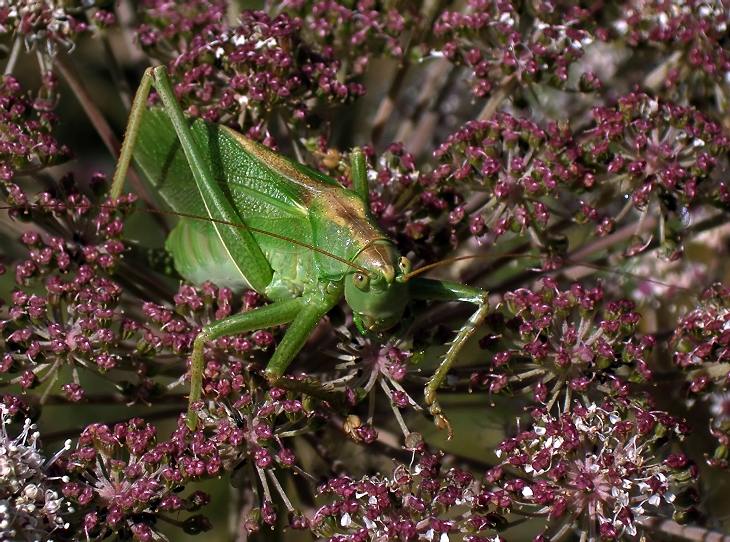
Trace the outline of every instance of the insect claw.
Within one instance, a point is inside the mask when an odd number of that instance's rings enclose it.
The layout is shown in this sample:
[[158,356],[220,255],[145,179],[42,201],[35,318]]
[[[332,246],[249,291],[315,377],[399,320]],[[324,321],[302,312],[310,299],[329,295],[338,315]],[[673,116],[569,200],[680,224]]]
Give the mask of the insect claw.
[[428,382],[424,390],[424,399],[430,413],[434,418],[434,423],[438,429],[445,429],[448,431],[447,440],[451,440],[453,436],[453,429],[446,416],[445,416],[438,400],[436,391],[438,387],[433,376]]
[[453,436],[453,429],[447,417],[444,415],[442,410],[438,401],[433,401],[429,409],[430,414],[434,415],[434,423],[437,428],[441,430],[446,429],[447,431],[447,440],[451,440]]

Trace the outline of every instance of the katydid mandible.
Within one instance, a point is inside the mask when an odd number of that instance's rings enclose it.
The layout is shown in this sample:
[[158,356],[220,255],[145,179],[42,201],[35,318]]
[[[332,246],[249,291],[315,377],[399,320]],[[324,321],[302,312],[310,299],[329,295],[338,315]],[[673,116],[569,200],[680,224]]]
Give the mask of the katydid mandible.
[[[364,156],[358,149],[352,153],[352,190],[308,166],[294,162],[224,126],[186,118],[176,98],[165,67],[147,68],[135,97],[110,194],[120,196],[131,157],[172,210],[182,216],[165,243],[181,276],[196,284],[206,280],[236,289],[252,288],[269,299],[272,304],[207,324],[195,338],[191,360],[188,424],[192,430],[197,426],[197,415],[192,406],[201,399],[205,344],[218,338],[283,324],[290,324],[264,370],[269,382],[277,384],[319,321],[344,297],[361,334],[385,331],[399,322],[410,300],[465,301],[476,305],[477,309],[458,332],[441,363],[425,387],[425,400],[438,426],[450,428],[435,395],[462,347],[485,318],[488,308],[486,291],[454,282],[409,276],[411,264],[377,225],[368,208],[368,186]],[[162,107],[146,107],[152,85],[162,100]]]

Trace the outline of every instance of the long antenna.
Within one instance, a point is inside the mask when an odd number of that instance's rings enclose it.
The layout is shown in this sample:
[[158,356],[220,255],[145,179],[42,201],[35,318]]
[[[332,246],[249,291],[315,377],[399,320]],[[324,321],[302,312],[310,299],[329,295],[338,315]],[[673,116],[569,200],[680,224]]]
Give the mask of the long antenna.
[[[139,211],[152,214],[181,217],[206,222],[212,222],[239,228],[246,228],[253,232],[291,243],[318,253],[344,264],[368,276],[368,271],[354,263],[320,248],[286,236],[241,223],[237,223],[200,215],[150,208],[146,208]],[[538,258],[534,255],[525,253],[501,253],[497,254],[471,254],[446,258],[423,266],[410,272],[403,277],[405,281],[428,272],[436,268],[461,261],[477,259],[510,257],[517,258]],[[627,271],[615,269],[587,262],[573,260],[568,257],[560,257],[566,262],[574,266],[582,266],[605,272],[634,278],[645,282],[689,292],[693,289],[671,284]],[[28,204],[24,206],[0,206],[0,210],[18,210],[24,208],[46,209],[47,208],[37,204]],[[79,207],[112,210],[117,210],[116,206],[108,205],[78,205]],[[67,204],[63,204],[67,208],[74,208]]]
[[[465,260],[482,258],[493,257],[493,255],[479,254],[473,254],[471,255],[467,255],[445,258],[436,262],[422,266],[421,267],[410,272],[403,276],[404,282],[414,277],[425,273],[435,268],[445,265]],[[528,254],[523,256],[529,256]]]
[[[537,258],[537,256],[531,254],[501,253],[499,254],[472,254],[446,258],[430,264],[425,265],[412,271],[404,276],[404,280],[408,280],[414,277],[425,273],[435,268],[460,261],[487,258],[501,258],[505,257],[522,258]],[[572,260],[568,257],[561,257],[564,261],[573,266],[581,266],[591,268],[596,270],[634,278],[638,280],[662,286],[674,288],[687,292],[692,292],[692,289],[676,285],[671,284],[628,271],[620,270],[586,262]],[[552,271],[546,271],[543,273],[548,273]]]
[[[342,263],[368,276],[370,275],[366,269],[354,263],[320,248],[298,240],[279,234],[247,225],[243,223],[237,223],[211,217],[180,212],[149,208],[145,208],[142,212],[166,216],[173,216],[180,217],[207,222],[211,222],[243,229],[247,229],[252,232],[257,233],[288,242],[301,247],[306,248]],[[89,208],[104,209],[112,211],[116,210],[116,207],[111,205],[93,205],[83,205],[84,208]],[[29,204],[20,208],[28,208],[47,209],[37,204]],[[0,210],[19,210],[18,206],[0,206]],[[73,207],[67,204],[63,204],[66,208]]]

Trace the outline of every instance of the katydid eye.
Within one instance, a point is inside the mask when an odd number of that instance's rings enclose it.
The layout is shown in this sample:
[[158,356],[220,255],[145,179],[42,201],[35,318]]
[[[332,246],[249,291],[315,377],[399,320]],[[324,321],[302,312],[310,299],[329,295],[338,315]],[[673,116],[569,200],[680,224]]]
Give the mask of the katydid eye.
[[406,257],[401,257],[399,261],[399,266],[400,270],[403,274],[407,274],[410,273],[411,269],[411,264],[410,260]]
[[355,285],[358,289],[363,290],[367,288],[369,284],[369,277],[362,273],[355,273],[353,276],[353,281]]

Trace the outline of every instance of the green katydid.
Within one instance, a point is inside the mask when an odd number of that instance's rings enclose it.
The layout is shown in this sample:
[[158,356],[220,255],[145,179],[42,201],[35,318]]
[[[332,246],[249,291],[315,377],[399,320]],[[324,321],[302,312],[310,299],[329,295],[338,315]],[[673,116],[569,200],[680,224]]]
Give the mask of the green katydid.
[[[119,197],[132,156],[170,208],[182,218],[165,242],[181,275],[192,282],[210,281],[234,288],[249,287],[266,296],[272,304],[208,324],[197,334],[191,361],[189,406],[201,400],[205,342],[226,336],[283,324],[290,324],[264,371],[271,383],[279,381],[321,318],[345,296],[360,333],[385,331],[399,322],[409,301],[415,299],[470,302],[477,307],[449,347],[445,357],[425,387],[425,400],[439,427],[449,427],[435,395],[463,346],[485,318],[488,310],[486,291],[458,283],[412,276],[410,260],[400,255],[394,243],[378,228],[368,209],[368,185],[363,154],[357,150],[352,153],[352,190],[317,171],[286,158],[224,126],[186,119],[176,99],[165,67],[147,69],[134,100],[110,195]],[[147,108],[147,99],[153,84],[162,101],[162,108]],[[188,406],[188,426],[197,427],[196,412]]]

